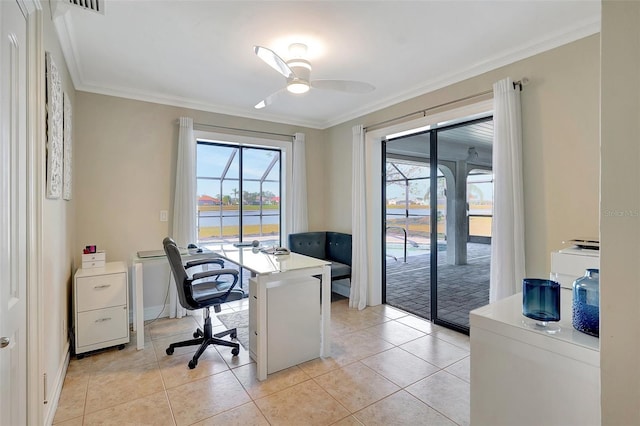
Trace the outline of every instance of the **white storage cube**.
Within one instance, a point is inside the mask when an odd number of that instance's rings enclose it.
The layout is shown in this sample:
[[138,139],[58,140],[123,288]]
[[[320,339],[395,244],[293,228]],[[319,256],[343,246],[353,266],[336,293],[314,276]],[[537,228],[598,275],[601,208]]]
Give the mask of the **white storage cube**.
[[97,251],[96,253],[82,254],[82,269],[93,268],[100,268],[105,266],[106,260],[106,251]]

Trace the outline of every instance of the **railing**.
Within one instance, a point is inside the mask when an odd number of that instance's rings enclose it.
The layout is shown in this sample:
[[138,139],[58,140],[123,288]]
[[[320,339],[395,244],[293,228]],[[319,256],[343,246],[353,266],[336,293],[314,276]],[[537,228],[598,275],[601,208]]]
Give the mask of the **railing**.
[[[385,230],[394,229],[399,229],[403,231],[404,235],[404,263],[406,263],[407,255],[407,232],[405,228],[397,226],[390,226],[385,228],[387,229]],[[389,256],[392,257],[397,261],[397,258],[394,256]]]

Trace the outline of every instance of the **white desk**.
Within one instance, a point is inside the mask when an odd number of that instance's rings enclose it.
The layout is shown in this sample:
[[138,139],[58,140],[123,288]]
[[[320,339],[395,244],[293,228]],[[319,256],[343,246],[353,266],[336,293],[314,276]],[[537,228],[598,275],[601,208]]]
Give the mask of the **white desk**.
[[[258,284],[258,300],[256,324],[258,335],[267,337],[267,314],[266,295],[269,284],[278,281],[305,278],[317,275],[322,275],[321,334],[320,356],[329,356],[331,352],[330,327],[331,303],[331,281],[330,262],[294,253],[287,255],[276,256],[263,253],[250,247],[235,247],[231,245],[208,245],[207,249],[224,259],[240,266],[250,271]],[[132,258],[133,273],[132,278],[132,284],[134,291],[134,328],[137,332],[137,350],[144,349],[143,280],[143,264],[149,262],[167,261],[165,257],[149,258],[140,258],[135,254]],[[259,338],[257,349],[257,374],[259,381],[267,378],[267,349],[266,338]],[[191,258],[206,257],[208,253],[190,253],[182,258]]]
[[[144,265],[156,264],[161,263],[168,264],[167,260],[162,251],[158,251],[158,256],[145,257],[141,258],[136,253],[131,258],[132,273],[130,274],[131,278],[131,284],[133,291],[133,331],[138,331],[137,336],[136,345],[138,350],[144,349],[144,325],[143,284],[144,283],[143,270]],[[195,250],[191,250],[181,249],[181,254],[182,258],[192,260],[212,255],[209,253],[199,253]]]

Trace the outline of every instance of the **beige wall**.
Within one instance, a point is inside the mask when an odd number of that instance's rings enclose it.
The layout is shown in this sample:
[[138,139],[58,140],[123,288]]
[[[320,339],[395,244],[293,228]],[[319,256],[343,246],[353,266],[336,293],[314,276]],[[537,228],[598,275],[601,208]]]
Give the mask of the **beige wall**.
[[[74,192],[72,200],[66,201],[62,199],[43,199],[43,274],[42,305],[43,331],[42,335],[43,353],[43,371],[47,376],[46,398],[51,399],[64,379],[65,363],[69,348],[67,330],[70,324],[72,274],[75,269],[73,261],[74,211],[78,193]],[[53,26],[49,7],[43,7],[43,35],[45,51],[50,52],[61,76],[63,90],[69,97],[73,106],[73,113],[77,111],[75,104],[75,91]],[[43,406],[43,419],[52,419],[51,404],[47,404]]]
[[601,345],[602,425],[640,425],[640,316],[640,271],[638,264],[640,257],[640,172],[638,165],[640,158],[640,3],[604,1],[602,5],[602,61],[601,146],[601,213],[600,217],[601,243],[601,317],[600,340]]
[[[351,186],[343,184],[351,179],[351,152],[352,126],[356,124],[367,126],[393,118],[489,90],[494,82],[508,76],[516,80],[526,76],[530,81],[522,93],[523,146],[526,222],[526,267],[528,276],[546,277],[549,273],[550,252],[563,247],[562,241],[575,237],[598,236],[599,164],[599,35],[594,35],[411,100],[329,129],[327,139],[327,153],[332,172],[328,177],[327,228],[347,231],[351,229]],[[460,103],[448,108],[460,107]]]
[[[93,244],[106,251],[108,261],[128,261],[133,253],[139,250],[160,249],[162,240],[171,230],[178,132],[177,120],[181,116],[190,116],[198,123],[286,134],[301,132],[306,134],[307,176],[309,199],[309,222],[311,230],[323,227],[324,183],[322,166],[325,162],[323,131],[222,115],[108,96],[77,92],[77,101],[75,153],[76,162],[75,166],[77,211],[76,234],[77,260],[82,246]],[[169,210],[169,222],[159,222],[159,210]]]

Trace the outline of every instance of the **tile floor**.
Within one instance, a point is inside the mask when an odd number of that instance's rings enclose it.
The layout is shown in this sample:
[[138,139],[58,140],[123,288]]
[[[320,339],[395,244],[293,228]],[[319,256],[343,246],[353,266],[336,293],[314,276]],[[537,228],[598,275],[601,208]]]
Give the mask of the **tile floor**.
[[[195,348],[177,348],[173,356],[165,355],[165,348],[171,342],[189,338],[202,318],[189,316],[181,319],[160,319],[146,326],[145,350],[137,351],[132,342],[121,351],[110,349],[70,362],[54,420],[54,425],[131,424],[172,425],[414,425],[469,425],[469,338],[386,305],[371,307],[361,311],[348,308],[348,301],[344,299],[332,303],[333,357],[313,360],[270,375],[265,382],[257,382],[255,365],[243,349],[238,357],[232,357],[229,348],[208,348],[195,370],[189,370],[187,364]],[[246,299],[225,305],[227,312],[249,308]],[[225,327],[214,319],[214,331]]]

